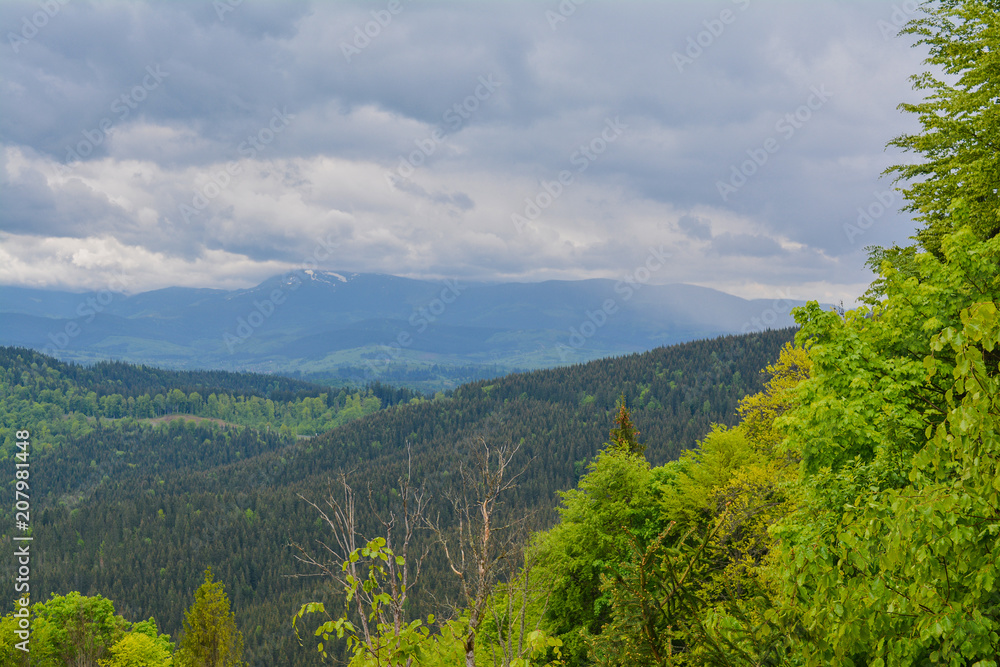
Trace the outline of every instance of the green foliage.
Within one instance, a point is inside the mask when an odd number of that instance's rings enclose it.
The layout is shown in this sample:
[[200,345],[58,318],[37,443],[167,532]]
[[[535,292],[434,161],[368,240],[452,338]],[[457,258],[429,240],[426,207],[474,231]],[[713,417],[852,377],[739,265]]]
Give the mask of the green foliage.
[[[351,552],[342,567],[344,572],[357,571],[356,564],[363,563],[368,576],[358,577],[348,573],[345,587],[346,611],[337,618],[330,617],[323,602],[305,603],[293,617],[293,625],[298,638],[298,623],[306,614],[319,613],[327,614],[328,619],[318,626],[314,634],[322,640],[317,643],[317,650],[325,659],[331,636],[345,640],[351,655],[350,666],[355,667],[378,667],[404,664],[431,667],[442,667],[464,663],[467,619],[452,620],[441,625],[437,632],[432,633],[431,629],[435,622],[433,615],[429,615],[425,624],[420,618],[407,623],[395,621],[388,612],[393,600],[384,583],[386,578],[392,576],[388,568],[390,560],[399,566],[404,566],[403,557],[397,555],[387,546],[385,538],[378,537]],[[371,602],[371,610],[359,608],[362,590]],[[358,625],[350,620],[355,605],[364,616]],[[397,572],[398,579],[403,580],[403,572]]]
[[[531,514],[531,528],[551,526],[557,515],[555,490],[573,487],[607,438],[616,403],[623,389],[650,462],[655,465],[672,459],[707,433],[712,422],[733,424],[739,399],[762,386],[758,370],[774,359],[792,332],[778,331],[697,342],[565,368],[519,374],[482,383],[496,385],[488,397],[476,387],[434,400],[386,408],[307,440],[285,441],[277,433],[178,421],[156,427],[138,422],[89,422],[92,432],[46,450],[32,437],[32,514],[36,553],[46,564],[32,572],[32,590],[99,594],[126,603],[136,617],[156,616],[163,631],[179,638],[185,613],[209,563],[225,587],[245,641],[245,660],[254,664],[318,665],[323,658],[314,649],[299,648],[287,618],[306,600],[317,600],[336,610],[340,600],[310,579],[285,576],[298,573],[287,543],[311,544],[323,534],[314,514],[297,496],[322,497],[341,471],[357,470],[373,486],[373,499],[384,517],[390,509],[389,491],[405,473],[406,439],[412,443],[414,476],[439,489],[454,479],[454,443],[482,431],[487,417],[502,423],[512,442],[524,442],[514,468],[533,460],[505,505],[512,518]],[[441,558],[430,557],[410,600],[410,619],[440,612],[434,601],[456,597],[453,575],[442,571]],[[174,387],[135,380],[135,393],[127,385],[126,365],[120,365],[121,386],[89,375],[72,376],[75,366],[54,368],[94,392],[164,395]],[[221,395],[208,379],[204,385],[178,387],[187,394]],[[378,525],[373,516],[358,516],[360,532],[378,535]],[[450,507],[439,495],[429,511],[449,517]],[[635,397],[647,389],[659,405],[640,406]],[[13,526],[13,506],[0,507],[2,524]],[[412,547],[422,552],[431,540],[419,532]],[[343,642],[327,650],[333,659],[345,659]],[[580,406],[580,386],[595,400]],[[384,389],[373,389],[387,403],[394,399]],[[713,407],[708,415],[700,410],[707,399]],[[265,395],[275,402],[282,396],[270,390]],[[380,450],[368,446],[375,439],[382,443]]]
[[133,625],[131,631],[127,633],[110,648],[110,657],[99,661],[100,667],[168,667],[173,664],[172,656],[174,649],[174,645],[166,635],[159,635],[154,619],[150,619]]
[[1000,523],[995,512],[1000,503],[999,364],[1000,237],[981,242],[971,229],[965,228],[941,236],[942,261],[930,253],[915,254],[910,273],[899,272],[890,262],[883,265],[883,300],[839,318],[812,305],[796,315],[802,324],[800,335],[814,361],[814,376],[802,386],[802,405],[788,417],[789,449],[803,456],[803,506],[779,531],[782,541],[774,567],[786,602],[815,640],[796,647],[806,664],[900,664],[990,665],[1000,650],[1000,597],[994,583],[1000,558]]
[[891,168],[902,179],[924,178],[903,191],[924,226],[917,237],[922,247],[874,249],[869,264],[881,274],[865,297],[865,307],[843,314],[822,312],[814,302],[796,315],[802,327],[798,337],[814,363],[812,377],[800,387],[798,407],[779,420],[788,436],[784,451],[803,462],[797,487],[799,509],[771,530],[777,541],[771,553],[770,578],[777,590],[774,615],[796,639],[787,645],[792,664],[996,666],[1000,648],[1000,594],[996,587],[1000,557],[1000,333],[1000,217],[998,131],[1000,8],[994,1],[953,0],[926,6],[927,15],[905,29],[931,48],[929,62],[948,74],[948,84],[927,73],[913,77],[917,88],[930,91],[923,103],[901,107],[918,115],[924,132],[898,138],[891,144],[923,155],[925,161]]
[[74,591],[64,596],[54,596],[48,601],[34,605],[32,609],[34,617],[32,632],[32,664],[46,666],[94,663],[102,657],[126,631],[128,624],[122,617],[114,615],[114,604],[101,596],[85,597]]
[[[154,424],[173,418],[197,419],[282,432],[288,435],[314,435],[380,410],[384,405],[408,401],[414,392],[393,389],[376,383],[361,391],[332,393],[325,387],[282,378],[217,372],[171,372],[119,363],[101,363],[89,369],[67,364],[29,350],[0,347],[0,428],[5,434],[0,446],[0,461],[13,454],[13,429],[30,429],[40,451],[90,434],[100,423],[127,424],[136,420]],[[153,384],[158,379],[177,386]],[[223,386],[203,384],[213,381]]]
[[479,661],[495,667],[555,667],[566,664],[562,658],[562,640],[549,635],[541,626],[549,600],[549,590],[546,582],[533,574],[533,564],[529,557],[522,571],[508,583],[497,583],[491,596],[481,624],[476,635],[476,655],[480,656]]
[[688,624],[696,623],[702,602],[698,594],[698,579],[705,574],[707,563],[706,553],[711,537],[707,535],[692,547],[688,542],[695,530],[690,530],[678,539],[670,533],[677,525],[672,523],[655,539],[643,544],[628,532],[631,553],[617,566],[608,567],[601,577],[601,590],[611,598],[611,612],[609,621],[589,642],[594,664],[610,666],[622,664],[649,667],[673,664],[675,649],[683,649],[689,635]]
[[586,664],[587,646],[586,637],[599,633],[610,618],[612,599],[610,591],[602,588],[602,576],[608,567],[627,559],[631,549],[630,534],[647,538],[660,532],[649,465],[642,456],[615,449],[600,452],[577,488],[561,493],[560,523],[546,533],[539,535],[533,548],[538,564],[536,576],[547,584],[550,593],[546,628],[563,642],[569,665]]
[[735,429],[716,424],[697,448],[660,467],[650,468],[645,460],[613,444],[593,462],[576,490],[564,492],[560,524],[537,537],[533,551],[540,564],[531,574],[549,590],[544,627],[563,640],[570,665],[776,665],[786,651],[790,635],[778,620],[772,587],[763,575],[773,542],[768,530],[794,507],[786,489],[796,473],[795,459],[781,451],[776,421],[797,405],[796,388],[809,375],[810,362],[801,348],[786,347],[767,369],[771,377],[761,392],[745,397],[738,407],[745,420]]
[[668,520],[691,524],[702,521],[715,514],[716,506],[714,498],[716,489],[728,483],[735,471],[748,464],[756,456],[742,429],[730,429],[722,425],[714,425],[712,431],[699,443],[697,448],[684,452],[678,461],[666,464],[662,477],[663,483],[660,492],[662,496],[661,507]]
[[40,667],[61,667],[65,665],[99,665],[103,667],[137,667],[170,665],[174,646],[166,635],[159,635],[155,619],[151,619],[134,624],[115,614],[113,602],[99,595],[88,597],[74,591],[64,596],[55,595],[47,601],[32,606],[30,620],[32,632],[29,645],[30,653],[25,653],[14,648],[14,644],[22,640],[13,634],[18,625],[12,613],[0,619],[0,662],[4,665],[34,665]]
[[1000,231],[1000,95],[1000,9],[995,1],[973,0],[953,0],[925,6],[927,15],[911,22],[903,32],[919,37],[918,44],[926,45],[931,53],[926,62],[944,73],[943,78],[927,72],[912,77],[915,89],[928,91],[924,101],[916,104],[903,104],[899,107],[916,115],[922,126],[921,133],[901,135],[889,144],[919,155],[921,159],[913,163],[894,166],[886,173],[895,173],[898,180],[915,180],[902,192],[909,201],[907,206],[925,226],[917,236],[923,247],[940,257],[942,237],[963,225],[949,208],[952,202],[964,197],[968,203],[973,231],[980,240],[990,238]]
[[18,620],[12,614],[0,617],[0,664],[21,667],[28,667],[30,654],[17,648],[17,644],[25,640],[16,634],[20,627]]
[[230,611],[230,604],[222,583],[213,581],[212,571],[210,567],[205,571],[204,582],[195,593],[195,600],[185,616],[184,628],[176,658],[178,667],[240,667],[243,663],[243,636],[236,626],[234,614]]
[[737,411],[741,419],[740,427],[755,449],[769,454],[773,452],[783,438],[783,433],[775,428],[775,420],[793,407],[796,401],[792,390],[809,377],[812,363],[804,348],[791,346],[790,342],[782,349],[777,362],[768,365],[764,372],[771,376],[762,392],[745,397],[741,400]]

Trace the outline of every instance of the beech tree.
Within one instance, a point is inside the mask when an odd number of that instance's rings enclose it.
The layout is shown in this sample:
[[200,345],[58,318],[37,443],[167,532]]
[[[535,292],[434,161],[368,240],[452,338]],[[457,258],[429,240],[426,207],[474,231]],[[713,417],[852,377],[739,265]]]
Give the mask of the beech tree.
[[168,667],[173,664],[172,657],[174,645],[166,635],[159,635],[154,619],[133,624],[131,631],[124,635],[109,651],[110,657],[99,662],[100,667]]
[[[929,56],[925,62],[946,76],[930,71],[911,76],[915,89],[927,91],[925,99],[917,104],[901,104],[900,108],[917,116],[922,128],[921,132],[898,136],[889,144],[917,155],[919,159],[913,163],[893,166],[886,171],[905,183],[903,193],[908,202],[904,207],[926,226],[916,235],[925,249],[942,257],[941,240],[946,233],[966,223],[980,239],[988,239],[1000,232],[1000,65],[1000,3],[996,0],[946,0],[935,5],[924,4],[926,15],[909,23],[901,33],[919,37],[917,44],[929,47]],[[965,200],[969,213],[965,223],[957,221],[949,206],[960,197]]]
[[88,598],[75,591],[63,596],[55,595],[45,602],[33,606],[34,625],[32,636],[31,664],[44,666],[69,665],[83,667],[95,667],[100,659],[107,655],[111,646],[123,636],[129,625],[125,619],[115,614],[113,602],[99,595]]
[[901,107],[918,115],[924,131],[895,139],[892,144],[922,155],[923,161],[890,169],[909,184],[902,192],[924,226],[917,234],[918,246],[874,251],[871,264],[880,274],[858,308],[843,315],[810,304],[795,315],[802,327],[796,340],[805,346],[813,363],[812,377],[801,385],[799,406],[784,419],[787,454],[802,460],[798,510],[771,532],[778,538],[772,568],[785,621],[808,635],[792,647],[797,664],[940,665],[996,667],[1000,648],[1000,601],[996,586],[1000,556],[1000,215],[1000,2],[985,0],[948,0],[926,7],[926,14],[903,30],[931,48],[929,62],[950,76],[947,84],[930,72],[913,77],[917,88],[929,91],[923,103]]
[[802,404],[787,419],[789,452],[803,459],[800,509],[774,533],[781,539],[774,567],[787,606],[813,637],[797,647],[806,664],[992,665],[1000,650],[1000,608],[995,587],[1000,559],[1000,422],[1000,237],[982,241],[968,226],[941,236],[942,261],[930,253],[914,254],[915,279],[884,263],[884,299],[841,316],[812,304],[799,313],[800,337],[813,359],[813,376],[802,385]]

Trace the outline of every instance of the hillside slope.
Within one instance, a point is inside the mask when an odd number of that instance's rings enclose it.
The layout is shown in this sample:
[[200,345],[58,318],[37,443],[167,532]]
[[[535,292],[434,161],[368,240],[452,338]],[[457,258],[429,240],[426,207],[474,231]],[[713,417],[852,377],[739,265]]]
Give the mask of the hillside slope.
[[[625,393],[651,462],[664,462],[693,446],[713,422],[732,423],[737,400],[762,386],[759,370],[774,359],[791,334],[788,330],[696,342],[558,369],[524,373],[462,386],[451,397],[400,405],[354,420],[318,437],[290,444],[270,433],[177,423],[162,428],[101,428],[33,459],[37,570],[32,583],[41,592],[103,594],[130,618],[156,617],[166,631],[176,634],[204,568],[209,564],[226,585],[247,641],[247,657],[252,665],[318,665],[314,652],[297,645],[289,619],[304,600],[329,599],[329,590],[322,580],[289,578],[301,571],[288,544],[293,542],[318,548],[315,541],[326,537],[315,512],[300,497],[323,499],[340,472],[350,472],[359,489],[370,483],[376,505],[384,506],[406,463],[406,442],[411,446],[414,479],[434,496],[432,511],[448,519],[443,499],[473,436],[524,443],[518,465],[528,465],[514,493],[507,498],[507,511],[520,515],[533,512],[530,525],[538,529],[552,524],[557,490],[571,488],[608,435],[615,400]],[[432,550],[415,602],[418,609],[429,610],[453,587]],[[370,527],[371,517],[361,510],[362,524]]]

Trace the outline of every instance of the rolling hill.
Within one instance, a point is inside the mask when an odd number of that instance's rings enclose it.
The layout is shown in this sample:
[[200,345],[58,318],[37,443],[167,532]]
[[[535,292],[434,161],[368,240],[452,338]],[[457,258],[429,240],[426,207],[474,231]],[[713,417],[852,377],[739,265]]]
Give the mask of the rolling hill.
[[[318,436],[298,441],[270,432],[176,421],[157,427],[131,420],[97,423],[86,433],[53,447],[37,447],[32,459],[34,563],[32,586],[41,596],[72,591],[111,598],[120,612],[133,619],[156,618],[162,628],[176,637],[185,610],[206,566],[210,565],[229,591],[252,665],[318,665],[315,651],[298,646],[289,619],[303,601],[332,598],[329,585],[321,579],[295,577],[308,573],[295,559],[292,543],[318,548],[316,540],[327,538],[316,513],[302,498],[322,500],[342,472],[351,476],[359,490],[370,485],[375,508],[384,511],[411,452],[413,477],[432,497],[432,510],[447,520],[449,507],[444,500],[475,437],[522,444],[516,465],[526,467],[515,491],[505,499],[507,512],[531,516],[530,528],[540,529],[553,524],[558,491],[573,487],[608,435],[616,399],[625,394],[651,463],[673,459],[707,433],[712,423],[734,423],[737,400],[762,386],[761,368],[774,360],[791,334],[790,329],[693,342],[560,368],[522,373],[464,385],[433,400],[412,400],[354,419]],[[454,588],[436,552],[432,551],[414,601],[417,610],[435,610]],[[61,373],[62,363],[39,355],[22,357],[9,376],[23,386]],[[228,385],[263,388],[256,379],[241,383],[238,376],[187,378],[182,374],[164,376],[164,386]],[[359,512],[363,530],[373,528],[371,511]],[[75,381],[85,390],[92,379],[82,373]],[[292,383],[269,390],[310,390]]]

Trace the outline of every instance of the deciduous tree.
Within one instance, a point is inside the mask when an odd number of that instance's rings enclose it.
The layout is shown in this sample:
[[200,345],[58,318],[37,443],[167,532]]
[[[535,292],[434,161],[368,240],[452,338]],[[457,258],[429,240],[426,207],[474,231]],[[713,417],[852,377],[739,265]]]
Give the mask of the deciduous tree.
[[926,61],[934,69],[911,77],[915,88],[928,92],[923,101],[913,104],[900,104],[900,108],[917,116],[922,127],[920,132],[898,136],[889,144],[918,155],[916,162],[892,166],[886,171],[896,175],[898,181],[909,181],[904,190],[906,209],[925,225],[916,235],[925,249],[941,257],[943,235],[962,226],[949,206],[960,197],[967,202],[969,216],[966,222],[980,240],[991,238],[1000,231],[1000,69],[1000,3],[995,0],[948,0],[936,4],[925,3],[926,14],[908,24],[902,33],[919,37],[917,44],[928,46],[930,53]]

